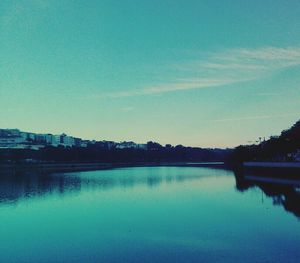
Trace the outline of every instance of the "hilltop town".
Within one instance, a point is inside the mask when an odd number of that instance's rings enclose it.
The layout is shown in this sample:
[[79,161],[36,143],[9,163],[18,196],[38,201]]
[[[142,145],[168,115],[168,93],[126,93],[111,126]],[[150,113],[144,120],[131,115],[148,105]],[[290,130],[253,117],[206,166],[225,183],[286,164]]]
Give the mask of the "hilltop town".
[[48,146],[57,147],[61,147],[70,148],[74,147],[81,148],[86,148],[90,145],[97,145],[109,149],[115,148],[120,149],[132,148],[137,149],[146,149],[148,145],[144,144],[138,144],[131,141],[129,142],[120,142],[106,141],[86,140],[67,135],[63,133],[59,135],[47,134],[41,134],[29,132],[20,131],[19,129],[0,129],[0,149],[20,149],[39,150]]
[[150,162],[183,162],[187,161],[191,162],[208,161],[224,161],[231,151],[230,149],[214,149],[194,147],[185,147],[181,145],[174,146],[167,144],[164,146],[156,142],[149,141],[145,144],[139,144],[131,141],[125,142],[86,140],[63,134],[59,135],[47,134],[40,134],[21,131],[18,129],[0,129],[0,163],[37,162],[110,162],[125,162],[129,163]]

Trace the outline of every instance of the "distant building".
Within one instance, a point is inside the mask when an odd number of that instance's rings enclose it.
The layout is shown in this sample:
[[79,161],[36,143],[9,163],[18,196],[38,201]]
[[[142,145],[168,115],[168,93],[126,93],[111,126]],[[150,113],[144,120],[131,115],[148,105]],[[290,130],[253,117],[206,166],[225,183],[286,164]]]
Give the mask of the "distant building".
[[21,146],[24,143],[24,139],[22,137],[14,136],[10,136],[8,137],[0,137],[0,148],[25,148]]
[[140,149],[147,150],[147,144],[137,144],[137,148]]
[[28,141],[28,133],[24,132],[20,132],[20,137],[22,137],[24,141]]
[[85,148],[89,146],[110,150],[115,148],[120,149],[128,149],[132,148],[137,149],[147,149],[147,144],[137,144],[131,141],[129,142],[123,142],[117,143],[113,141],[109,141],[83,140],[80,138],[75,138],[64,133],[59,135],[45,134],[37,134],[28,132],[24,132],[17,129],[0,129],[0,148],[11,149],[32,149],[37,150],[47,146],[51,146],[56,147],[60,146],[69,147],[78,147]]
[[125,142],[126,141],[116,144],[116,148],[119,149],[125,149],[132,148],[136,149],[139,148],[139,144],[137,144],[131,141],[129,142]]
[[102,148],[110,150],[116,147],[117,143],[116,145],[116,142],[112,141],[104,141],[106,140],[99,142],[100,144],[101,142]]
[[75,139],[73,137],[65,135],[64,137],[63,135],[63,145],[66,147],[71,147],[75,146]]
[[74,138],[74,146],[77,147],[81,147],[82,141],[82,139],[78,138]]
[[61,135],[53,135],[52,146],[58,146],[63,144],[63,140],[61,139]]
[[35,134],[33,133],[27,133],[27,141],[35,141]]
[[[75,140],[75,138],[67,135],[66,134],[62,134],[60,135],[51,135],[51,137],[50,136],[49,134],[49,142],[51,138],[51,145],[53,146],[57,146],[61,145],[67,147],[72,147],[76,145]],[[77,143],[78,141],[80,139],[77,139]]]
[[54,137],[52,134],[46,134],[45,136],[45,140],[47,145],[52,145],[54,141],[55,138]]
[[25,137],[23,133],[21,136],[21,132],[17,129],[1,129],[0,132],[0,148],[16,148],[21,149],[25,148],[26,137]]
[[38,143],[42,144],[46,144],[46,135],[44,134],[36,134],[35,138],[35,142]]
[[0,137],[19,137],[20,135],[20,130],[16,129],[0,129]]
[[88,146],[89,142],[88,140],[82,140],[81,142],[81,146],[82,148],[86,148]]

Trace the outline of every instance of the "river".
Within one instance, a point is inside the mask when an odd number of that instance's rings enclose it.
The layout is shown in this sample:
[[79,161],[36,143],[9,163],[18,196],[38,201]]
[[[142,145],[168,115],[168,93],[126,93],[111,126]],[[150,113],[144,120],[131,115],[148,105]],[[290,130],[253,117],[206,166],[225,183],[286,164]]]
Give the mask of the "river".
[[0,174],[0,262],[44,262],[136,262],[141,263],[158,262],[273,262],[300,262],[300,192],[298,186],[278,185],[248,182],[236,177],[232,171],[211,168],[189,167],[138,167],[84,172],[41,174],[31,172],[12,174]]

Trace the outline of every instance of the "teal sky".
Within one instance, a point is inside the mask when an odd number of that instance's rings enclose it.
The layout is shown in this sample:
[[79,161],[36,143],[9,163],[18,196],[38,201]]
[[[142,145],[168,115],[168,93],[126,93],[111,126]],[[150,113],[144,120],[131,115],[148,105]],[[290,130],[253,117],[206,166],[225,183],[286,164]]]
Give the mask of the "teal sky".
[[8,0],[0,0],[0,128],[17,128],[32,132],[66,133],[88,139],[145,142],[151,140],[166,143],[196,146],[227,147],[254,141],[261,137],[277,134],[297,121],[300,115],[300,1],[296,0],[251,0],[204,1],[198,0],[107,1]]

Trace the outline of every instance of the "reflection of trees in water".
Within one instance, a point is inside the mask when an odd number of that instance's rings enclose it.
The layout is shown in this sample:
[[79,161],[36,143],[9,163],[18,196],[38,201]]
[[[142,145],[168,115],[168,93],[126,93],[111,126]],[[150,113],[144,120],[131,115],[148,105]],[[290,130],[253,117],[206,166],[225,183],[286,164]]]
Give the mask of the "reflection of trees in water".
[[249,189],[249,188],[258,187],[263,191],[265,195],[272,198],[274,206],[275,205],[283,206],[285,210],[292,213],[300,219],[300,197],[299,186],[298,187],[294,185],[277,184],[270,182],[259,182],[251,180],[246,179],[243,174],[239,173],[235,173],[236,183],[236,187],[238,191],[243,192]]
[[35,172],[22,172],[0,173],[0,203],[15,203],[23,199],[27,199],[51,194],[62,195],[70,193],[78,193],[83,189],[107,190],[116,187],[130,188],[138,184],[143,184],[148,187],[157,187],[162,183],[183,182],[187,180],[196,180],[204,177],[195,175],[187,176],[178,175],[142,174],[128,175],[118,174],[101,174],[101,175],[82,173],[75,173],[55,174]]
[[[144,185],[151,188],[156,187],[163,183],[169,184],[175,182],[179,183],[189,180],[200,180],[204,176],[194,175],[170,174],[161,174],[157,173],[125,175],[121,172],[117,174],[104,173],[100,175],[85,173],[45,174],[37,172],[20,172],[14,173],[0,174],[0,204],[12,203],[16,203],[21,200],[49,195],[63,195],[71,193],[78,193],[82,190],[86,189],[97,190],[107,190],[116,187],[131,188],[137,185]],[[242,174],[235,173],[236,189],[241,192],[247,191],[249,188],[258,187],[268,196],[272,198],[274,205],[280,205],[284,207],[286,211],[291,212],[300,219],[300,193],[295,186],[275,184],[263,182],[257,182],[246,180]]]
[[66,178],[62,176],[55,176],[48,174],[44,174],[23,172],[21,173],[12,173],[0,174],[0,202],[8,202],[12,203],[16,202],[20,199],[25,199],[52,193],[63,195],[66,191],[70,192],[79,191],[81,187],[81,183],[79,177],[68,178],[71,182],[66,182]]

